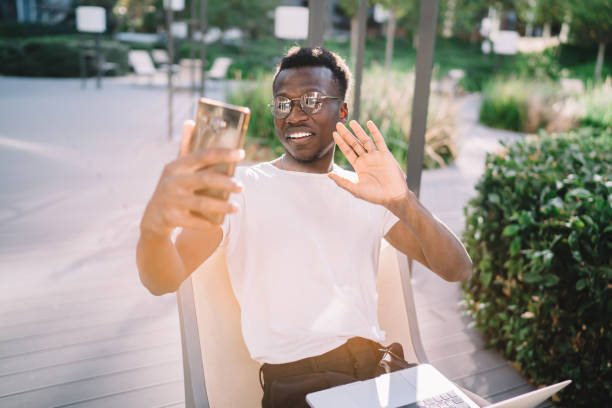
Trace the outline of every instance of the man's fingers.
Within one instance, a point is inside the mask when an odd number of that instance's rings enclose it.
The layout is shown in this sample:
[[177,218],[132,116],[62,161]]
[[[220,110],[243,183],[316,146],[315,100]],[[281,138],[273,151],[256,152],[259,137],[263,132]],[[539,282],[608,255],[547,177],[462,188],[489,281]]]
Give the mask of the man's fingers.
[[367,152],[375,151],[376,147],[370,138],[359,124],[357,121],[353,120],[350,122],[350,126],[361,143],[361,144]]
[[195,128],[195,122],[192,120],[188,120],[183,123],[183,128],[179,151],[179,157],[186,155],[188,153],[190,144],[193,137],[194,132]]
[[355,183],[336,174],[332,173],[328,173],[328,177],[332,179],[337,185],[353,194],[354,196],[355,192],[355,188],[356,184]]
[[366,150],[361,143],[358,138],[353,135],[343,123],[339,122],[335,125],[338,133],[348,146],[355,152],[357,156],[364,154]]
[[177,197],[177,206],[183,209],[203,213],[226,214],[233,213],[239,210],[237,206],[227,201],[203,195],[188,194],[184,194]]
[[196,171],[200,169],[221,163],[232,163],[237,162],[243,159],[245,155],[244,149],[211,148],[206,150],[189,153],[181,157],[167,165],[166,170],[171,174],[177,174]]
[[355,152],[344,140],[337,132],[333,132],[333,137],[336,143],[351,165],[355,168],[355,161],[357,160],[357,156]]
[[195,215],[188,211],[183,211],[178,209],[174,209],[169,212],[167,217],[169,222],[173,225],[179,226],[185,228],[199,230],[207,230],[218,225],[214,224],[201,216]]
[[242,191],[242,185],[240,184],[231,177],[213,170],[208,170],[201,170],[194,173],[189,173],[176,176],[183,187],[193,191],[198,189],[209,188],[226,191],[230,193],[238,193]]
[[374,123],[373,121],[369,120],[367,122],[367,126],[370,132],[378,150],[383,151],[388,151],[388,148],[384,139],[382,135],[377,127]]

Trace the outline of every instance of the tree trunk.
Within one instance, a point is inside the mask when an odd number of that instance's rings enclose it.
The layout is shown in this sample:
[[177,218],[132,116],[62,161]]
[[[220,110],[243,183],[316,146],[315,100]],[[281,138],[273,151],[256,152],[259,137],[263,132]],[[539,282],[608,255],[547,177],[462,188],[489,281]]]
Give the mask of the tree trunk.
[[358,13],[351,18],[351,29],[350,50],[351,48],[350,55],[350,64],[354,65],[357,51],[358,36],[359,26]]
[[542,37],[547,38],[549,38],[551,35],[551,24],[549,23],[545,23],[543,28],[543,32]]
[[386,37],[385,60],[385,71],[390,71],[393,53],[394,40],[396,25],[396,20],[394,12],[390,11],[389,19],[387,23]]
[[598,53],[595,68],[595,77],[596,81],[601,79],[601,74],[603,63],[605,51],[605,48],[606,44],[600,41],[598,49]]

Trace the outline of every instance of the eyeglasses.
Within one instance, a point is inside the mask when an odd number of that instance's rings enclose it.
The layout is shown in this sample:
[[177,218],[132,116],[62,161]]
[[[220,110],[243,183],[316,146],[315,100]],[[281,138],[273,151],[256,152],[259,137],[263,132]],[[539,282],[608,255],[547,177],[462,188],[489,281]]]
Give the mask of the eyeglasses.
[[322,108],[324,101],[328,99],[342,99],[339,97],[328,96],[318,92],[314,91],[305,93],[301,97],[292,99],[281,96],[274,97],[272,103],[268,105],[277,119],[283,119],[289,116],[293,106],[293,101],[299,101],[301,109],[309,116],[318,113]]

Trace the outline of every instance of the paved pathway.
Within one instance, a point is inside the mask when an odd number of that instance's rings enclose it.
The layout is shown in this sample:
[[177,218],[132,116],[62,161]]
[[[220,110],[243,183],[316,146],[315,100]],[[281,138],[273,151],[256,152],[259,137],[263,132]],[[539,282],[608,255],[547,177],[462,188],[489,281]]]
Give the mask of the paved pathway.
[[[484,338],[475,328],[468,328],[470,319],[461,312],[460,303],[462,298],[460,284],[446,282],[416,262],[413,277],[418,317],[426,353],[431,363],[456,382],[491,401],[498,401],[521,393],[533,388],[497,352],[484,349]],[[456,163],[444,169],[425,171],[422,176],[421,201],[460,237],[464,224],[463,207],[475,193],[474,186],[483,169],[486,153],[498,149],[500,140],[509,141],[521,136],[514,133],[487,128],[477,123],[480,99],[477,95],[471,95],[463,99],[457,123],[457,135],[460,146],[459,156]]]
[[[177,143],[166,141],[166,94],[160,87],[134,86],[121,79],[105,81],[103,90],[81,90],[77,80],[24,79],[0,77],[0,228],[0,406],[15,407],[65,406],[82,407],[179,407],[184,405],[179,331],[175,295],[152,297],[139,283],[133,256],[139,219],[156,182],[162,165],[176,155]],[[420,319],[427,350],[432,362],[460,383],[494,399],[526,389],[525,383],[493,352],[482,350],[482,340],[476,331],[465,329],[466,319],[456,310],[460,294],[458,285],[445,283],[429,272],[417,267],[414,276]],[[497,138],[506,136],[472,125],[475,100],[469,99],[462,128],[464,146],[456,166],[423,174],[422,200],[459,234],[463,224],[462,208],[479,173],[484,152],[495,147]],[[177,124],[193,115],[193,97],[185,92],[176,96]],[[221,98],[221,86],[211,89],[211,97]]]

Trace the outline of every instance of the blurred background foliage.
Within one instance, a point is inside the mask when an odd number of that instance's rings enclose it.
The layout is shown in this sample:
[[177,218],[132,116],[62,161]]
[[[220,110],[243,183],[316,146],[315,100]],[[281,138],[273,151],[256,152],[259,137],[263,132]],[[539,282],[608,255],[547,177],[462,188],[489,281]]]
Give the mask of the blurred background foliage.
[[[364,75],[362,90],[362,115],[376,123],[384,136],[388,146],[402,167],[406,164],[412,105],[413,83],[414,73],[394,72],[386,72],[380,67],[375,67]],[[247,135],[246,152],[249,159],[255,161],[272,159],[282,154],[284,149],[278,140],[274,128],[273,115],[267,105],[272,101],[272,75],[266,74],[260,76],[250,84],[237,88],[229,97],[229,103],[241,106],[249,106],[252,112]],[[454,130],[454,123],[457,107],[452,100],[432,94],[429,110],[424,163],[424,168],[433,168],[445,166],[455,159],[457,152]],[[336,149],[336,163],[345,166],[350,166],[340,149]],[[402,83],[406,85],[398,88],[397,83]],[[349,117],[351,111],[349,102]]]

